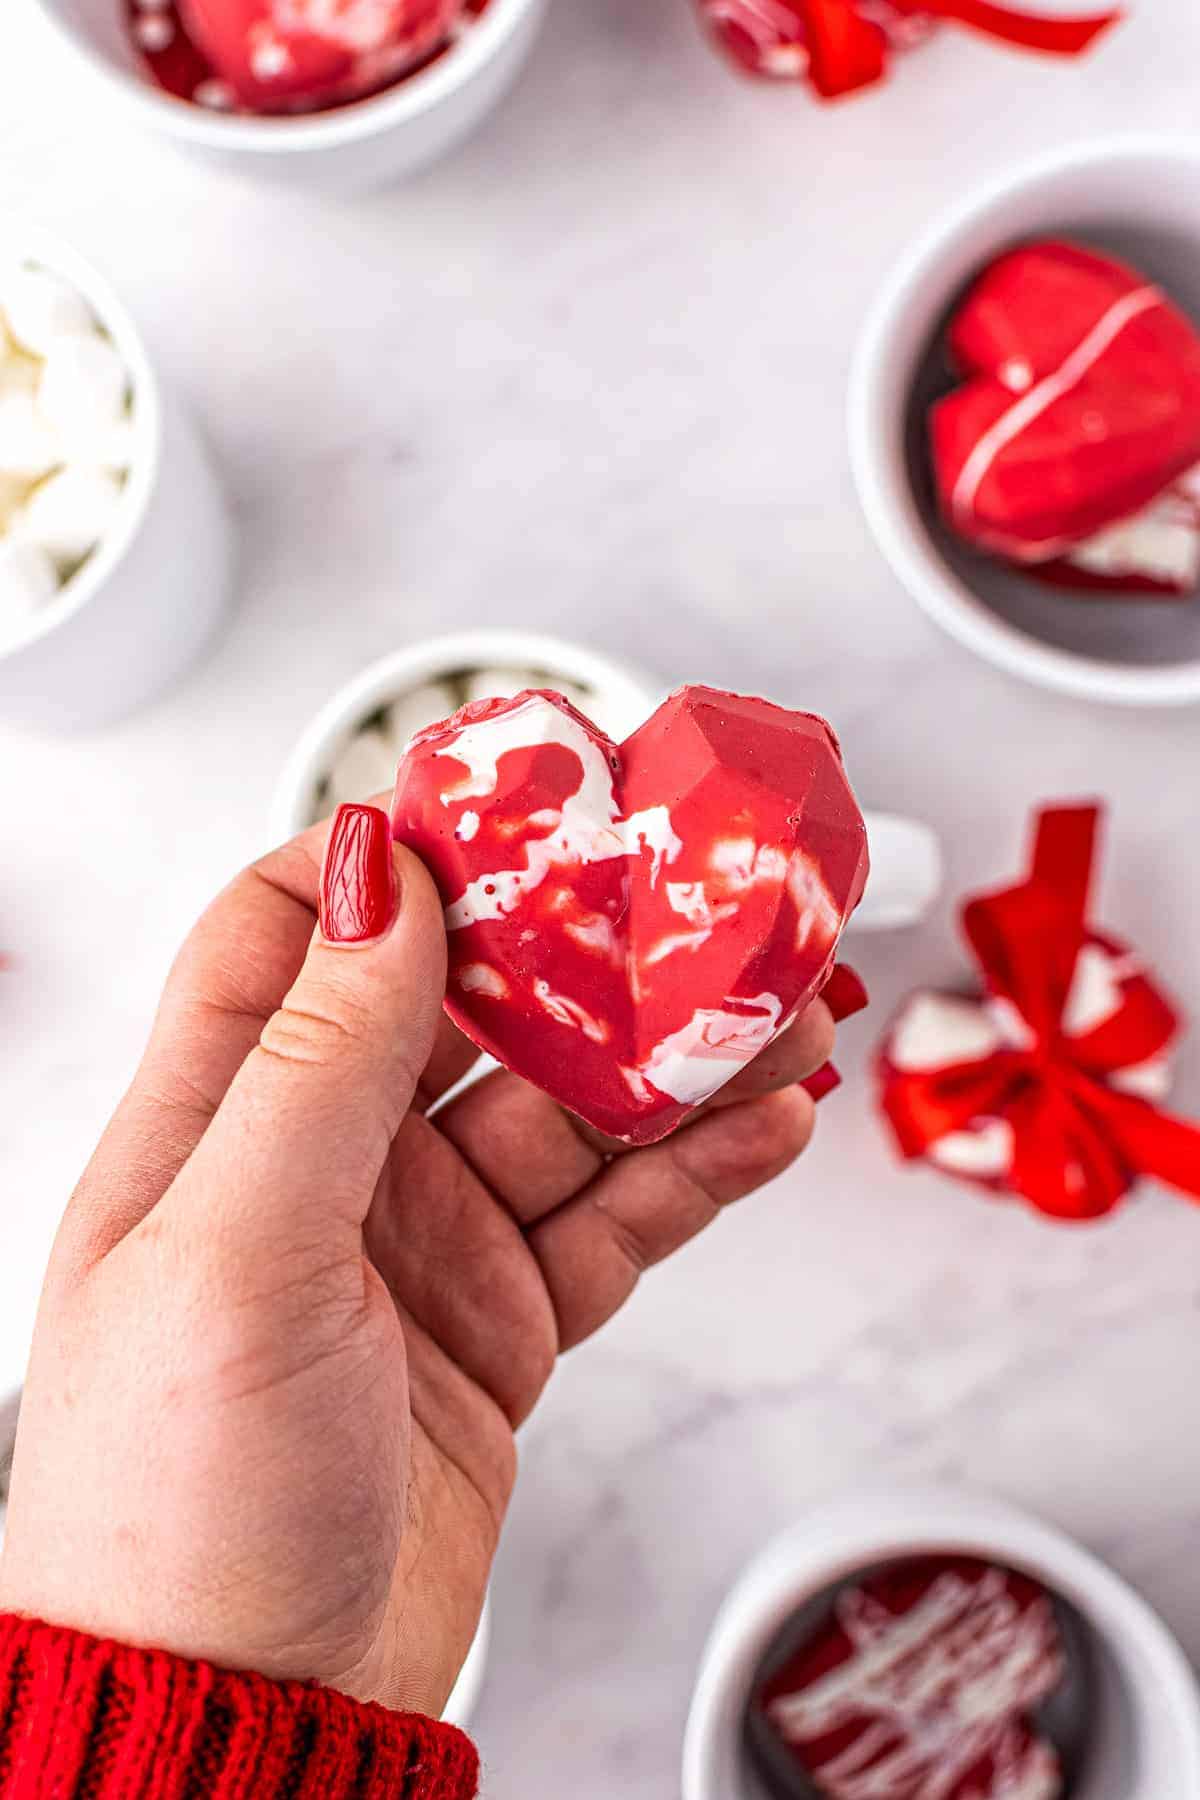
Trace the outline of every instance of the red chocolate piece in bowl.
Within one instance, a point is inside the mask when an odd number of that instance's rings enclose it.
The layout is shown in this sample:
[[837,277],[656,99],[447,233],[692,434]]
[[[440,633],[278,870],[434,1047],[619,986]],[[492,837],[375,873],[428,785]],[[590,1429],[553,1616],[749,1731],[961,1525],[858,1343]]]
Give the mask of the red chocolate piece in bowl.
[[776,1792],[824,1800],[1064,1800],[1080,1758],[1080,1728],[1089,1708],[1084,1652],[1066,1613],[1036,1580],[968,1556],[914,1557],[849,1580],[762,1682],[753,1703],[748,1735],[756,1761]]
[[703,687],[678,691],[620,748],[557,694],[532,691],[508,701],[477,702],[413,739],[398,770],[392,828],[431,868],[446,906],[450,961],[447,1010],[472,1040],[606,1134],[638,1145],[661,1139],[767,1046],[819,993],[833,963],[840,934],[864,889],[868,866],[865,826],[845,775],[836,738],[822,719]]
[[459,30],[482,11],[488,0],[127,0],[130,29],[143,61],[158,84],[176,96],[208,106],[260,114],[305,112],[338,106],[366,97],[418,71],[450,46]]
[[1181,595],[1200,583],[1200,333],[1156,285],[1114,257],[1070,242],[1049,240],[1022,246],[999,257],[977,278],[955,313],[948,331],[948,355],[963,381],[934,406],[930,420],[931,454],[941,510],[957,535],[1051,582],[1083,591]]

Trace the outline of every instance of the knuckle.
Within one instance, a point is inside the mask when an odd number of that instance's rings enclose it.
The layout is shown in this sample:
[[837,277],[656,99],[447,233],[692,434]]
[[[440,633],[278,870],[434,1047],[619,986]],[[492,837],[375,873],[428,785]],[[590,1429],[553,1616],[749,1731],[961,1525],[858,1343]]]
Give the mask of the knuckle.
[[369,1037],[369,1028],[364,1010],[346,996],[323,996],[317,999],[289,996],[268,1021],[260,1037],[260,1049],[268,1055],[293,1063],[323,1066],[342,1058],[350,1051],[360,1051]]

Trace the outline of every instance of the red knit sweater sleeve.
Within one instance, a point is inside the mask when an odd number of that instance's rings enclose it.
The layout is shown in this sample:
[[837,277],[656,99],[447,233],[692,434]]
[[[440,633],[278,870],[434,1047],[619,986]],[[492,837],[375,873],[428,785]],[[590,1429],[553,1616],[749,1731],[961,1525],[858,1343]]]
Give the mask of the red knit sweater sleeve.
[[0,1615],[0,1800],[473,1800],[478,1788],[478,1758],[469,1740],[451,1726],[357,1702],[323,1687],[225,1671],[158,1651],[134,1649],[10,1615]]

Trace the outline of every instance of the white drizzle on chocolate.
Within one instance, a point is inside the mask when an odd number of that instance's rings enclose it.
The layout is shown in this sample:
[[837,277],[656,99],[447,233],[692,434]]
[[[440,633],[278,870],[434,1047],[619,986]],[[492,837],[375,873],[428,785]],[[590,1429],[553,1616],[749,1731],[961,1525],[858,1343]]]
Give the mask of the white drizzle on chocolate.
[[989,1758],[996,1773],[986,1800],[1057,1800],[1062,1793],[1060,1764],[1053,1747],[1027,1729],[1022,1720],[1058,1686],[1065,1668],[1052,1605],[1044,1594],[1023,1605],[1015,1597],[1005,1570],[983,1566],[974,1577],[959,1569],[943,1570],[909,1612],[898,1614],[860,1588],[844,1589],[835,1605],[837,1623],[853,1647],[852,1656],[805,1687],[771,1700],[766,1716],[789,1745],[814,1743],[843,1727],[862,1723],[850,1744],[828,1759],[807,1765],[828,1800],[881,1800],[898,1793],[910,1800],[949,1800],[961,1780]]

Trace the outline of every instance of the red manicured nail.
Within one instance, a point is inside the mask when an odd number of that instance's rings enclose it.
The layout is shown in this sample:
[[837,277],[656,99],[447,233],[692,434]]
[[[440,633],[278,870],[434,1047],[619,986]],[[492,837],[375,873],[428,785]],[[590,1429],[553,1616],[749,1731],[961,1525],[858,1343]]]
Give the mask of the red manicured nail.
[[836,963],[821,995],[836,1022],[841,1022],[866,1008],[869,1004],[869,994],[861,978],[853,968],[843,963]]
[[799,1084],[815,1102],[819,1102],[842,1084],[842,1077],[833,1062],[828,1062]]
[[331,943],[362,943],[379,936],[389,927],[396,909],[396,883],[392,856],[390,820],[381,809],[363,805],[342,804],[333,819],[324,860],[319,897],[319,923],[323,937]]

